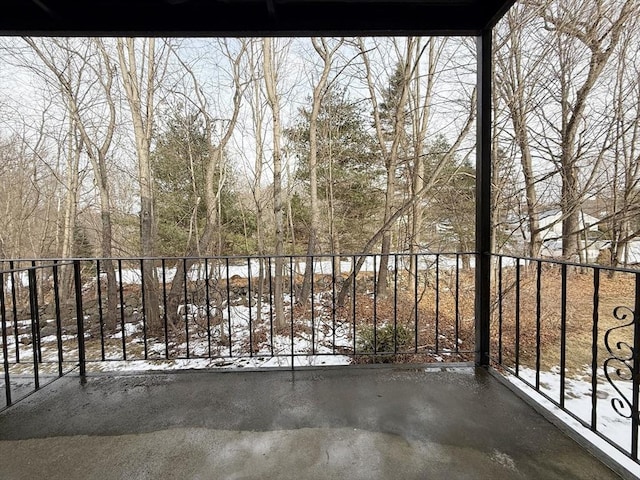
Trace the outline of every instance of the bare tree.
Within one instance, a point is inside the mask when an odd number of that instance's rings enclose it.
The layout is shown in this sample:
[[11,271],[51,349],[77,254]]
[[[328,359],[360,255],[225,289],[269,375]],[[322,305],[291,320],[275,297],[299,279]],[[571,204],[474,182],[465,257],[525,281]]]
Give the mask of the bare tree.
[[383,124],[383,113],[377,98],[376,83],[372,70],[369,53],[362,39],[360,39],[358,44],[365,69],[367,86],[372,104],[374,124],[379,144],[384,160],[386,172],[386,192],[383,223],[386,227],[381,236],[382,243],[377,288],[378,295],[385,295],[387,287],[388,258],[391,248],[391,235],[390,228],[394,224],[388,223],[392,216],[396,202],[396,181],[398,160],[401,144],[405,139],[406,133],[405,129],[406,109],[409,94],[409,86],[414,66],[412,62],[416,47],[416,37],[407,37],[404,54],[398,62],[397,78],[398,84],[392,86],[398,89],[391,94],[395,96],[387,106],[390,124],[390,129],[386,133]]
[[632,58],[637,54],[638,48],[637,34],[640,18],[636,17],[630,23],[623,36],[617,58],[617,66],[613,91],[613,116],[612,129],[614,130],[612,172],[606,172],[605,181],[611,186],[610,213],[610,262],[612,266],[628,265],[630,257],[628,243],[640,234],[640,223],[638,219],[640,208],[640,105],[640,65]]
[[224,120],[214,116],[202,83],[191,66],[178,57],[179,62],[193,83],[195,107],[204,119],[204,127],[208,152],[205,168],[204,200],[206,212],[206,220],[200,236],[194,243],[190,245],[185,253],[186,260],[176,262],[176,273],[172,282],[167,302],[170,318],[175,321],[184,284],[185,268],[189,270],[195,262],[194,255],[201,256],[202,251],[220,253],[220,242],[216,235],[220,233],[221,225],[220,199],[222,194],[224,175],[219,174],[223,169],[223,155],[235,130],[240,110],[242,97],[246,86],[241,73],[247,46],[247,40],[238,40],[236,52],[232,51],[229,40],[221,39],[218,44],[220,54],[228,60],[233,85],[232,109],[230,118]]
[[145,283],[143,291],[143,298],[149,330],[153,335],[162,332],[163,327],[159,313],[158,279],[154,261],[156,237],[156,224],[153,189],[153,177],[150,160],[150,152],[155,112],[155,95],[158,84],[158,66],[156,56],[156,38],[142,40],[140,49],[136,49],[136,41],[132,38],[117,38],[117,47],[121,78],[132,121],[135,140],[135,147],[138,163],[138,177],[140,196],[140,238],[141,254],[145,259],[142,266]]
[[268,102],[272,112],[273,158],[273,202],[275,222],[275,248],[274,301],[276,325],[280,327],[285,325],[283,309],[283,256],[284,250],[283,246],[284,234],[282,182],[282,131],[280,105],[280,96],[277,89],[278,75],[273,42],[271,38],[263,38],[263,65],[264,79]]
[[[413,195],[421,190],[425,183],[426,174],[425,153],[427,137],[433,114],[432,103],[434,99],[434,91],[439,71],[439,62],[447,42],[446,38],[429,37],[425,39],[418,38],[411,82],[408,86],[409,90],[410,117],[411,125],[411,164],[408,169],[411,176],[409,183],[409,194]],[[415,202],[411,210],[411,220],[409,238],[410,266],[410,272],[412,276],[417,275],[418,267],[417,256],[413,255],[421,251],[422,227],[425,207],[423,202]],[[425,54],[427,58],[426,72],[422,73],[420,67]]]
[[469,103],[469,107],[465,123],[455,141],[446,152],[442,155],[434,166],[430,176],[421,189],[417,191],[398,208],[394,211],[376,233],[370,238],[362,249],[363,255],[358,258],[350,274],[343,284],[338,295],[336,305],[343,306],[348,295],[352,284],[359,272],[366,259],[365,255],[369,253],[383,236],[385,231],[389,229],[397,219],[409,212],[416,202],[421,202],[434,188],[441,179],[441,175],[445,167],[450,164],[453,158],[459,150],[471,130],[475,120],[476,91],[474,90]]
[[539,91],[538,86],[544,81],[540,76],[540,64],[549,58],[549,44],[544,44],[536,50],[530,47],[536,41],[525,27],[535,16],[535,11],[522,5],[516,5],[506,14],[503,37],[496,36],[495,62],[496,68],[496,84],[497,93],[506,105],[512,126],[514,141],[520,153],[520,163],[524,180],[524,186],[529,237],[528,248],[528,255],[535,258],[540,255],[542,240],[539,218],[540,210],[538,195],[536,188],[537,180],[534,170],[533,153],[530,136],[532,128],[529,119],[535,106],[536,95]]
[[254,148],[253,169],[247,167],[247,170],[252,170],[253,177],[249,180],[252,200],[255,208],[257,253],[260,257],[259,262],[257,289],[256,321],[260,322],[262,315],[262,304],[264,293],[267,263],[262,256],[266,254],[265,239],[265,221],[264,216],[268,201],[262,187],[262,181],[265,159],[265,130],[266,102],[264,98],[264,82],[262,70],[261,51],[261,39],[255,39],[250,41],[248,48],[249,57],[248,66],[251,76],[249,87],[250,94],[248,103],[251,111],[251,126],[255,139]]
[[51,216],[51,212],[57,212],[57,192],[61,183],[56,171],[41,168],[48,156],[41,143],[43,129],[39,128],[39,133],[34,145],[29,143],[26,139],[14,134],[8,138],[1,138],[0,143],[0,255],[4,258],[35,258],[58,254],[53,251],[57,219]]
[[311,42],[314,49],[322,61],[322,67],[320,75],[313,89],[312,98],[312,105],[309,120],[309,175],[311,219],[309,229],[306,266],[299,302],[303,304],[307,302],[310,294],[313,272],[313,256],[315,252],[318,234],[320,215],[318,196],[318,119],[323,99],[326,92],[333,61],[336,53],[343,43],[345,39],[339,39],[332,46],[326,38],[312,38]]
[[[47,66],[43,69],[38,57],[29,45],[30,38],[5,43],[4,50],[8,55],[8,62],[26,71],[42,82],[42,95],[47,96],[40,121],[38,139],[33,151],[40,164],[38,170],[49,170],[63,187],[63,199],[58,199],[56,211],[57,228],[55,230],[55,255],[70,259],[74,254],[74,234],[76,227],[80,179],[79,168],[83,145],[67,98],[59,98],[57,94],[60,89],[56,78],[48,71]],[[83,66],[76,67],[75,63],[69,48],[63,50],[56,48],[53,42],[44,41],[43,45],[52,59],[63,64],[67,76],[74,81],[74,93],[78,94],[80,87],[79,79],[83,76]],[[39,155],[38,144],[44,143],[46,137],[53,138],[56,144],[58,160],[51,164]],[[65,297],[71,294],[72,284],[71,270],[63,267],[61,273],[61,293]],[[25,138],[23,146],[30,144]],[[29,128],[25,125],[17,128]],[[64,168],[60,165],[64,159]]]
[[[548,31],[552,33],[554,42],[558,50],[557,65],[553,65],[559,86],[559,104],[560,110],[557,166],[562,182],[560,203],[563,216],[562,229],[563,257],[572,258],[581,252],[579,245],[580,223],[579,218],[585,188],[581,186],[580,178],[583,174],[580,161],[584,156],[586,148],[581,139],[581,131],[585,129],[585,115],[590,97],[608,62],[618,45],[626,24],[638,11],[638,1],[611,2],[599,0],[587,4],[573,0],[567,0],[556,4],[549,1],[530,0],[529,4],[538,9]],[[581,63],[578,51],[586,51],[589,57],[587,65]],[[582,69],[584,74],[577,73]]]
[[[114,66],[102,40],[96,39],[78,44],[70,43],[69,39],[50,39],[43,44],[27,36],[24,41],[28,44],[52,75],[57,83],[57,88],[65,102],[72,122],[71,126],[78,132],[80,138],[79,145],[75,146],[70,132],[69,141],[70,181],[75,182],[67,188],[73,196],[78,187],[77,173],[78,165],[77,155],[82,151],[86,152],[93,169],[95,183],[99,194],[101,218],[101,254],[104,259],[102,265],[107,277],[107,310],[105,316],[106,327],[113,330],[116,324],[117,302],[117,286],[112,257],[112,230],[110,189],[108,183],[108,157],[116,125],[116,109],[113,88],[115,76]],[[76,218],[76,207],[67,207],[65,217],[65,240],[63,246],[63,257],[70,253],[69,243],[75,229],[68,217]],[[91,78],[84,74],[86,69],[92,72]],[[77,204],[77,200],[71,200],[68,205]],[[72,61],[77,64],[76,69],[72,68]],[[72,154],[75,147],[76,155]]]

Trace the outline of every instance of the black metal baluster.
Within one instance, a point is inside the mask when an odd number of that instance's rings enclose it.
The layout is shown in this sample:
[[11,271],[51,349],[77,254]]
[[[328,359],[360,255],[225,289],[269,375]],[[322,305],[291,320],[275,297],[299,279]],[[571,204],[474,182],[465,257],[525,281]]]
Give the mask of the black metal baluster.
[[166,284],[166,262],[164,258],[161,261],[162,272],[163,294],[163,314],[164,332],[165,354],[165,360],[169,358],[168,322],[168,312]]
[[315,276],[314,271],[314,267],[315,257],[311,256],[310,258],[311,262],[311,292],[310,290],[311,298],[311,351],[312,355],[315,355],[315,283],[314,278]]
[[536,391],[540,389],[540,379],[541,357],[541,267],[542,265],[540,261],[537,261],[536,278],[536,366],[535,387]]
[[212,359],[211,334],[211,314],[210,291],[210,280],[209,273],[208,260],[205,256],[204,260],[205,278],[205,298],[206,306],[207,328],[208,359]]
[[104,330],[104,315],[102,303],[101,278],[100,264],[100,260],[98,258],[96,261],[97,291],[98,314],[99,318],[100,339],[101,347],[101,361],[105,361],[105,353]]
[[440,302],[440,292],[439,288],[440,284],[440,280],[439,261],[440,255],[436,253],[436,288],[435,325],[435,353],[438,354],[439,352],[439,324]]
[[356,340],[356,282],[356,258],[354,255],[352,258],[352,272],[353,276],[352,287],[352,308],[353,330],[353,350],[355,356],[357,347]]
[[291,350],[291,369],[294,370],[295,368],[294,334],[294,275],[293,258],[291,255],[289,258],[289,277],[290,299],[290,328]]
[[519,376],[520,356],[520,295],[521,291],[520,278],[520,260],[519,257],[516,261],[516,269],[515,273],[516,277],[515,282],[516,282],[515,301],[515,326],[516,330],[515,335],[515,368],[516,376]]
[[17,310],[17,297],[15,277],[15,271],[14,273],[15,264],[13,260],[9,262],[10,269],[11,289],[12,305],[12,309],[14,328],[15,349],[16,363],[20,363],[19,348],[20,343],[19,340],[19,330]]
[[251,266],[250,257],[247,257],[247,265],[248,273],[247,280],[248,278],[247,285],[248,312],[249,318],[249,356],[252,357],[253,355],[253,335],[252,312],[252,307],[251,282]]
[[37,335],[37,325],[36,318],[38,314],[36,277],[35,268],[30,268],[28,271],[29,285],[29,292],[31,324],[31,335],[33,359],[34,381],[36,391],[39,387],[38,353],[37,342],[38,344]]
[[499,331],[498,336],[498,362],[501,366],[503,362],[503,293],[503,258],[504,257],[500,256],[498,266],[498,317],[499,323],[498,327]]
[[232,346],[232,331],[231,308],[230,281],[229,270],[229,258],[227,257],[225,258],[226,278],[226,296],[227,302],[228,324],[228,331],[229,353],[229,358],[233,357]]
[[394,330],[394,354],[398,354],[397,318],[397,302],[398,298],[397,297],[398,287],[397,282],[398,278],[398,256],[396,253],[394,256],[394,310],[393,314]]
[[183,284],[184,306],[185,334],[186,344],[186,358],[190,360],[190,346],[189,337],[188,314],[189,307],[188,300],[187,270],[186,259],[187,258],[183,258]]
[[55,318],[56,326],[56,335],[58,355],[58,374],[61,378],[63,374],[63,354],[62,333],[61,322],[60,299],[59,292],[58,269],[58,261],[54,259],[52,270],[53,277],[54,295]]
[[415,267],[414,282],[414,353],[417,354],[418,352],[418,331],[419,313],[418,288],[419,266],[419,258],[418,254],[414,254],[414,263]]
[[640,419],[640,362],[640,272],[635,274],[635,294],[634,317],[634,353],[633,357],[632,396],[632,410],[631,425],[632,429],[631,448],[631,459],[638,461],[638,430]]
[[269,290],[269,312],[271,347],[271,355],[274,356],[274,339],[273,308],[273,304],[272,297],[273,293],[272,276],[272,266],[271,257],[267,257],[267,262],[268,270],[267,270]]
[[564,409],[565,397],[566,353],[566,334],[567,312],[567,265],[562,263],[561,268],[561,336],[560,369],[560,407]]
[[[123,290],[122,262],[122,260],[118,258],[119,282],[120,304],[121,335],[122,342],[122,358],[125,362],[127,359],[126,351],[125,328],[125,323],[124,310],[125,302]],[[141,292],[143,298],[144,296],[144,291],[141,286]]]
[[[33,282],[36,287],[33,291],[33,299],[35,303],[35,332],[32,332],[32,339],[35,343],[37,347],[37,361],[42,364],[42,353],[40,319],[37,283]],[[32,261],[31,263],[34,274],[34,280],[37,276],[37,270],[36,261]]]
[[[336,350],[336,273],[335,269],[336,261],[336,256],[335,253],[332,257],[332,352],[335,356]],[[339,265],[340,259],[339,255],[337,258],[338,265]]]
[[338,264],[338,268],[340,268],[340,255],[336,255],[335,252],[331,258],[331,343],[332,347],[331,351],[335,356],[336,352],[336,283],[337,279],[336,274],[336,260]]
[[377,257],[375,254],[373,257],[373,322],[373,352],[374,358],[377,353],[377,298],[378,284],[379,278],[377,268]]
[[[147,320],[146,322],[147,311],[145,297],[144,293],[142,295],[142,300],[141,304],[142,310],[141,314],[143,326],[144,357],[146,361],[148,357],[147,346]],[[145,271],[142,258],[140,261],[141,281],[141,290],[143,293],[145,290]],[[124,330],[123,332],[123,339],[124,337]]]
[[459,319],[460,315],[459,306],[459,299],[460,281],[459,277],[460,265],[460,256],[457,252],[455,256],[456,260],[456,266],[455,289],[455,351],[457,355],[459,352]]
[[2,325],[1,324],[2,332],[2,342],[4,378],[5,386],[5,396],[6,406],[8,407],[12,405],[11,387],[9,365],[7,338],[7,324],[5,297],[5,281],[4,272],[0,271],[0,313]]
[[590,427],[592,431],[597,431],[597,396],[598,384],[597,380],[598,360],[598,345],[599,301],[600,277],[600,269],[596,267],[593,272],[594,273],[593,282],[593,304],[592,337],[592,359],[591,368],[592,372],[591,393],[591,423]]
[[76,308],[77,328],[78,350],[79,370],[82,384],[86,383],[86,355],[84,333],[84,317],[82,297],[82,285],[80,264],[80,260],[74,260],[74,274],[75,294]]

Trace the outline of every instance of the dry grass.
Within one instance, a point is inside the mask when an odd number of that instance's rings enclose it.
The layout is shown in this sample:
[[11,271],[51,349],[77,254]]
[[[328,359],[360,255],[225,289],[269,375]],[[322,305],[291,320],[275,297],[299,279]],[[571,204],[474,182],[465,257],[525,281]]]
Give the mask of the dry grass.
[[[553,266],[542,270],[540,286],[540,302],[538,311],[537,292],[537,278],[535,270],[521,269],[519,325],[520,332],[519,353],[521,366],[535,367],[536,355],[537,316],[539,310],[540,322],[540,361],[542,369],[547,370],[560,364],[563,301],[560,269]],[[568,269],[565,307],[566,325],[566,364],[570,372],[579,373],[591,365],[594,345],[593,327],[594,311],[594,288],[593,269],[583,271]],[[615,308],[621,306],[633,309],[635,281],[634,274],[617,273],[613,278],[602,273],[600,278],[597,338],[595,342],[599,367],[610,356],[605,347],[604,336],[609,329],[629,323],[630,319],[626,321],[616,320],[613,314]],[[502,324],[502,351],[504,364],[514,364],[516,352],[516,291],[514,279],[515,272],[511,269],[503,271]],[[492,325],[492,351],[497,353],[499,344],[500,312],[496,292],[493,300]],[[610,346],[619,341],[632,342],[633,328],[617,330],[611,334]]]

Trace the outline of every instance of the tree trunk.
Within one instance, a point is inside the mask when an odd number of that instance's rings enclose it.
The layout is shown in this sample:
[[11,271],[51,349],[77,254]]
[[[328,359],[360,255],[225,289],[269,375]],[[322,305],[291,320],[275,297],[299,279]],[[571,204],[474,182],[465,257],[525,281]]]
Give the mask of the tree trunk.
[[[85,52],[84,63],[77,68],[77,78],[72,78],[71,64],[67,58],[63,67],[56,64],[57,57],[45,48],[41,48],[32,38],[24,38],[25,42],[30,46],[57,80],[57,86],[66,101],[66,108],[72,120],[73,128],[80,135],[75,147],[70,143],[70,151],[75,148],[74,159],[70,171],[76,179],[75,190],[78,186],[78,162],[81,151],[85,150],[92,166],[96,186],[98,190],[101,215],[101,255],[105,260],[102,265],[107,277],[107,308],[105,314],[105,321],[107,328],[113,330],[116,322],[117,298],[117,287],[112,257],[112,236],[110,196],[108,186],[107,157],[111,144],[116,124],[116,114],[115,101],[112,95],[112,89],[115,73],[109,56],[102,40],[96,39],[84,44]],[[100,134],[89,130],[94,118],[83,118],[82,113],[92,105],[101,103],[95,100],[102,96],[110,113],[98,129]],[[65,219],[65,241],[63,247],[63,256],[70,256],[72,249],[76,210],[75,206],[70,210],[66,210],[69,217]],[[99,86],[100,90],[95,92],[95,96],[79,95],[77,86],[85,81],[80,75],[87,70],[87,66],[97,78],[93,85]],[[66,56],[70,50],[68,40],[51,39],[51,43]],[[73,137],[70,129],[70,142]],[[69,284],[68,291],[72,288]]]
[[313,90],[311,115],[309,121],[309,164],[311,215],[305,273],[300,297],[297,301],[301,304],[306,304],[309,296],[313,279],[313,266],[314,256],[318,240],[319,216],[317,169],[318,161],[318,118],[327,85],[334,54],[343,42],[339,41],[331,50],[325,40],[312,38],[313,47],[323,61],[323,68],[319,79]]
[[[591,15],[583,22],[583,11],[554,11],[544,6],[541,13],[545,21],[556,34],[559,48],[563,47],[563,41],[570,39],[578,41],[585,45],[591,53],[586,76],[582,85],[578,88],[570,84],[572,73],[565,58],[561,58],[559,64],[561,88],[561,105],[562,113],[560,169],[562,181],[562,192],[561,205],[563,217],[563,256],[567,259],[575,257],[579,247],[579,212],[583,199],[579,177],[580,169],[576,155],[577,139],[589,97],[606,64],[617,47],[626,23],[637,8],[637,0],[625,0],[624,4],[617,12],[617,18],[609,18],[613,12],[601,13],[599,4],[596,16]],[[569,98],[575,90],[573,102]]]
[[[412,82],[414,92],[412,96],[414,100],[412,107],[413,153],[413,160],[411,186],[411,196],[421,190],[425,183],[426,167],[424,157],[425,142],[430,123],[435,78],[438,72],[438,64],[442,51],[446,44],[446,39],[438,40],[432,37],[428,39],[425,47],[421,47],[421,39],[417,39],[415,65]],[[412,208],[411,217],[411,227],[409,251],[411,255],[410,260],[410,276],[415,279],[418,273],[418,253],[421,249],[422,237],[422,227],[425,208],[423,202],[416,202]],[[428,59],[427,72],[423,80],[419,69],[420,61],[425,50],[428,50]],[[421,92],[422,81],[426,82],[424,94]]]
[[[67,172],[64,215],[63,220],[61,258],[70,258],[74,256],[74,235],[76,228],[78,197],[79,178],[78,173],[79,159],[81,152],[81,141],[80,147],[73,142],[76,138],[74,125],[75,121],[71,118],[68,131]],[[73,282],[73,270],[68,267],[62,267],[61,293],[64,300],[70,299],[74,289]]]
[[284,252],[283,244],[284,234],[282,189],[282,169],[281,146],[282,126],[281,128],[279,95],[277,91],[277,79],[276,68],[273,56],[272,38],[263,38],[263,65],[267,95],[267,99],[272,111],[273,159],[273,195],[275,226],[275,247],[274,304],[276,325],[280,328],[285,326],[283,298],[283,272],[284,260],[282,256]]
[[[405,122],[405,107],[407,103],[409,87],[413,67],[412,63],[416,40],[414,36],[407,39],[406,55],[404,59],[403,74],[400,97],[394,111],[392,138],[392,143],[385,163],[387,175],[386,180],[386,191],[383,224],[386,224],[392,215],[396,201],[396,176],[400,146],[406,135],[404,130]],[[391,251],[391,223],[382,234],[381,257],[376,288],[378,296],[385,296],[387,292],[389,265],[389,255]]]
[[[380,239],[385,231],[389,230],[395,221],[411,209],[415,203],[421,201],[426,195],[435,185],[443,169],[451,160],[468,134],[475,119],[475,114],[476,92],[474,91],[470,103],[471,107],[469,113],[466,123],[456,140],[446,153],[442,156],[425,185],[394,212],[375,234],[368,240],[362,250],[362,254],[368,254]],[[342,285],[336,303],[340,307],[344,306],[345,301],[352,285],[366,259],[366,255],[361,255],[356,261],[350,274]]]
[[196,262],[193,257],[200,257],[203,250],[209,255],[213,252],[219,255],[222,247],[221,243],[221,197],[225,179],[222,173],[224,168],[223,154],[234,132],[240,110],[242,97],[244,90],[240,76],[241,72],[241,62],[246,51],[247,42],[240,40],[239,50],[232,54],[226,40],[220,40],[219,44],[221,55],[227,58],[233,77],[234,92],[233,97],[233,110],[229,119],[224,119],[219,130],[221,135],[218,140],[214,137],[217,130],[215,124],[221,120],[213,118],[209,109],[207,99],[193,69],[178,57],[178,60],[190,76],[194,85],[195,96],[198,102],[198,108],[205,120],[205,134],[208,146],[208,160],[205,167],[204,183],[205,225],[200,235],[196,235],[196,241],[189,245],[185,253],[186,261],[178,260],[176,264],[176,272],[167,297],[167,314],[170,321],[175,326],[182,320],[178,315],[178,307],[184,296],[184,290],[185,268],[187,273]]
[[150,147],[155,112],[154,95],[156,80],[155,38],[148,39],[148,47],[144,57],[145,65],[145,100],[142,99],[142,80],[137,65],[137,55],[133,38],[118,38],[117,44],[121,75],[132,119],[134,130],[136,152],[138,161],[138,179],[140,199],[140,244],[142,260],[142,269],[145,281],[143,288],[143,301],[149,334],[156,335],[162,334],[163,324],[159,312],[159,297],[157,272],[153,258],[155,255],[156,225],[153,190],[153,179],[150,161]]

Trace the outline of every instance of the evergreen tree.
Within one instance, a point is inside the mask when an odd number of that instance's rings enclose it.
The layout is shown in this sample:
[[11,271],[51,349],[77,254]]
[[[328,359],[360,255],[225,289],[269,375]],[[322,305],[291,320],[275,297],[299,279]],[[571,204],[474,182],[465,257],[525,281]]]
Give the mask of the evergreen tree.
[[197,241],[194,234],[203,224],[205,216],[205,206],[203,201],[204,171],[209,151],[201,119],[195,114],[183,114],[178,112],[170,120],[164,133],[158,138],[156,147],[152,154],[152,166],[155,174],[158,223],[158,253],[165,256],[180,255],[187,249],[191,241]]
[[[333,222],[326,222],[326,230],[318,233],[330,243],[332,238],[331,225],[337,230],[332,237],[339,235],[341,243],[340,250],[353,252],[357,250],[375,226],[380,207],[383,200],[380,185],[383,172],[375,140],[367,129],[363,113],[357,104],[346,98],[344,92],[333,89],[326,94],[318,119],[318,195],[323,201],[324,209],[329,217],[333,211]],[[304,108],[299,111],[299,121],[294,127],[286,131],[286,135],[293,148],[297,161],[296,178],[306,184],[309,180],[309,123],[310,111]],[[321,249],[328,250],[326,241],[323,248],[321,241]]]
[[[205,186],[206,167],[211,150],[208,144],[203,120],[196,114],[177,112],[169,121],[165,132],[159,136],[156,146],[152,154],[152,164],[155,178],[158,224],[158,253],[165,256],[180,256],[198,242],[206,223]],[[220,193],[220,227],[221,250],[227,253],[238,253],[239,248],[244,250],[244,237],[247,232],[251,234],[255,229],[255,218],[241,214],[233,190],[232,175],[228,174],[229,165],[224,164],[217,174],[216,185],[220,185],[220,175],[225,175],[224,188]]]
[[406,130],[410,122],[410,116],[406,105],[403,109],[405,114],[401,116],[404,120],[404,125],[396,126],[397,117],[396,113],[400,104],[403,86],[405,79],[405,66],[402,62],[398,62],[393,72],[388,81],[388,86],[382,91],[382,101],[380,104],[380,116],[384,132],[388,137],[392,138],[396,131],[401,128]]
[[[475,168],[466,158],[462,160],[454,157],[448,166],[447,164],[441,174],[441,178],[431,196],[427,199],[427,209],[430,220],[436,224],[437,240],[439,244],[439,250],[450,252],[454,251],[469,252],[474,250],[475,240]],[[428,146],[428,150],[425,156],[426,164],[426,175],[430,173],[450,148],[449,142],[442,136],[437,136]]]

